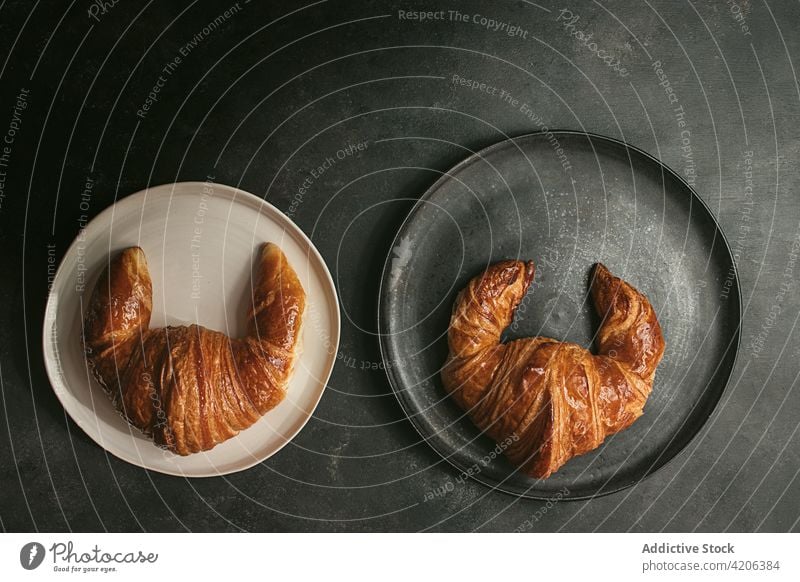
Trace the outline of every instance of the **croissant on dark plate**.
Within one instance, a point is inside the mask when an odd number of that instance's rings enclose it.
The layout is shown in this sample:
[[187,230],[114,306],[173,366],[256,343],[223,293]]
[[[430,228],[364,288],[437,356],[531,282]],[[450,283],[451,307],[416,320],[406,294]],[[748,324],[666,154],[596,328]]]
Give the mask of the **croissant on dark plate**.
[[156,444],[182,456],[208,450],[250,426],[283,400],[299,349],[299,334],[305,306],[305,293],[294,271],[278,246],[267,242],[259,249],[245,337],[236,338],[196,325],[151,329],[152,285],[144,253],[140,247],[129,247],[114,258],[103,272],[94,289],[84,321],[83,339],[88,361],[95,377],[110,395],[116,407],[130,423],[152,438]]
[[574,457],[595,449],[610,435],[629,427],[641,414],[652,388],[656,369],[663,355],[665,345],[661,329],[652,306],[645,296],[624,281],[614,276],[600,263],[594,266],[591,294],[596,311],[602,320],[597,336],[597,355],[578,345],[541,337],[526,338],[504,343],[500,342],[502,332],[512,321],[515,310],[526,293],[534,275],[534,263],[510,260],[493,264],[482,274],[472,279],[456,298],[448,332],[449,356],[442,372],[444,386],[455,401],[484,433],[499,443],[510,443],[504,452],[508,459],[530,477],[546,478]]

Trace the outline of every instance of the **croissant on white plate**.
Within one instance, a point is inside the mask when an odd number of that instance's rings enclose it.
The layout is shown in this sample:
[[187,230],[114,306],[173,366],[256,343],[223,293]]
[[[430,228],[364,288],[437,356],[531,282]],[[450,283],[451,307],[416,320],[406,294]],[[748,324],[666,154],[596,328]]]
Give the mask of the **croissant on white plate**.
[[156,444],[182,456],[208,450],[249,427],[283,400],[299,350],[299,337],[306,299],[304,289],[280,248],[267,242],[259,251],[245,337],[233,338],[198,325],[149,328],[153,290],[144,252],[138,247],[128,247],[115,257],[101,275],[92,294],[84,322],[83,338],[88,361],[95,377],[110,395],[116,407],[131,424],[152,437]]
[[456,402],[483,432],[499,443],[511,443],[504,451],[509,460],[532,478],[546,478],[574,457],[595,449],[608,436],[629,427],[641,414],[652,388],[656,369],[663,355],[665,343],[654,309],[646,297],[624,281],[614,276],[601,263],[594,266],[591,294],[596,311],[602,320],[597,336],[597,355],[578,345],[543,337],[526,338],[506,343],[500,343],[501,333],[512,321],[515,310],[526,293],[534,275],[534,263],[512,260],[494,263],[482,274],[472,279],[456,299],[448,331],[449,356],[442,372],[444,386]]

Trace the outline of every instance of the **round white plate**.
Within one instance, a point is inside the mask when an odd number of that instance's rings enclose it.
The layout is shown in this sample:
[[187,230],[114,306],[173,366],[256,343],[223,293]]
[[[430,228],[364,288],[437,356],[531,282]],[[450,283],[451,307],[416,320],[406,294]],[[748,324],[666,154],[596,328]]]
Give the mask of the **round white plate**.
[[[326,265],[308,237],[285,215],[258,197],[238,189],[214,183],[190,182],[156,186],[126,197],[98,215],[80,233],[66,253],[54,279],[47,304],[43,340],[46,368],[55,392],[70,416],[91,438],[115,456],[136,465],[162,473],[190,477],[216,476],[243,470],[265,460],[286,445],[308,421],[320,399],[335,362],[340,332],[340,315],[335,287]],[[100,271],[119,250],[136,244],[144,249],[153,283],[152,327],[196,323],[237,337],[244,331],[250,271],[257,250],[264,241],[278,244],[297,273],[308,297],[301,339],[302,349],[284,401],[251,427],[209,451],[183,457],[161,449],[120,416],[100,385],[92,377],[83,354],[81,338],[83,314]]]

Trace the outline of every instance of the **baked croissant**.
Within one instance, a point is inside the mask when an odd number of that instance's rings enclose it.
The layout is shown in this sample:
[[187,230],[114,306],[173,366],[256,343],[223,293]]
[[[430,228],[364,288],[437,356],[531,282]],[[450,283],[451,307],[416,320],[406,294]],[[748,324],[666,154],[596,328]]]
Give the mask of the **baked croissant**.
[[305,304],[305,293],[295,273],[278,246],[268,243],[262,246],[255,266],[256,272],[245,337],[236,339],[198,325],[149,329],[152,306],[152,285],[143,250],[138,247],[127,248],[114,258],[102,274],[92,294],[85,319],[83,337],[88,361],[96,378],[110,395],[116,407],[130,423],[152,438],[156,444],[182,456],[210,449],[250,426],[283,400],[299,349],[299,335]]
[[602,320],[597,339],[598,353],[594,355],[579,345],[536,336],[500,344],[501,333],[511,322],[515,311],[534,278],[533,262],[503,261],[491,265],[485,273],[473,279],[456,299],[449,327],[449,356],[442,372],[444,386],[456,402],[483,432],[499,443],[509,444],[504,452],[510,461],[531,477],[545,479],[572,458],[595,449],[608,436],[628,427],[640,416],[653,384],[655,371],[663,355],[665,344],[654,310],[647,298],[627,283],[614,276],[601,264],[595,265],[591,293],[595,308]]

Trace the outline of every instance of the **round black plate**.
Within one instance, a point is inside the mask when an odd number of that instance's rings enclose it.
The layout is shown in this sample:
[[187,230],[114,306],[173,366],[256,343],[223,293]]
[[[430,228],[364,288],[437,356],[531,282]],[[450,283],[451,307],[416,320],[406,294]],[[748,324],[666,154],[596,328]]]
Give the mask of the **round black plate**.
[[[610,493],[636,483],[672,459],[696,435],[720,399],[733,367],[739,343],[740,291],[731,251],[711,211],[677,174],[641,150],[609,138],[577,132],[554,132],[526,135],[499,143],[469,157],[437,181],[414,207],[398,233],[384,269],[380,294],[379,323],[381,349],[389,380],[406,414],[425,440],[463,474],[505,492],[526,497],[579,499]],[[456,293],[494,261],[511,258],[532,259],[537,267],[535,281],[506,334],[506,339],[543,335],[591,347],[598,322],[587,299],[590,267],[599,261],[647,295],[654,306],[665,335],[667,348],[642,417],[630,428],[608,438],[600,448],[572,460],[546,480],[534,480],[517,471],[449,398],[441,385],[440,370],[447,355],[446,332]]]

